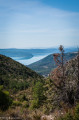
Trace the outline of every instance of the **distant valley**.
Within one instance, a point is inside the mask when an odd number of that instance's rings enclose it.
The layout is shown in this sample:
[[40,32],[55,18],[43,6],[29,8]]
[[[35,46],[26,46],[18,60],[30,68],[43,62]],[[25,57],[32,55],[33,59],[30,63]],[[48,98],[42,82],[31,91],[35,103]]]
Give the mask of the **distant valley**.
[[[57,53],[58,51],[58,49],[56,48],[52,48],[38,49],[16,49],[12,48],[10,49],[0,49],[0,54],[4,55],[8,57],[10,57],[16,61],[17,61],[25,65],[28,65],[38,61],[53,53]],[[77,51],[77,48],[66,48],[65,50],[66,54],[68,52],[73,52]]]
[[[30,68],[40,74],[44,76],[48,76],[49,73],[50,75],[50,73],[53,69],[57,67],[53,58],[53,54],[51,54],[41,60],[38,61],[27,66]],[[77,53],[71,52],[73,53],[65,53],[65,61],[67,61],[75,57],[76,57]]]

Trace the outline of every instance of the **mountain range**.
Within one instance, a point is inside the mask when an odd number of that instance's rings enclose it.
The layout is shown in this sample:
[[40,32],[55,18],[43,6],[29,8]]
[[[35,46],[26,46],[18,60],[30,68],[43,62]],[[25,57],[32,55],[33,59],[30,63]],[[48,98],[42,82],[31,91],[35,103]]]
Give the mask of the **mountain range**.
[[[43,48],[37,49],[33,48],[35,49],[18,49],[12,48],[10,49],[0,49],[0,54],[5,55],[9,57],[27,57],[29,59],[34,56],[43,55],[47,54],[56,53],[58,52],[58,49],[56,48],[45,48],[41,49]],[[72,52],[77,51],[77,48],[72,47],[70,48],[65,48],[65,52],[67,53],[68,52]]]

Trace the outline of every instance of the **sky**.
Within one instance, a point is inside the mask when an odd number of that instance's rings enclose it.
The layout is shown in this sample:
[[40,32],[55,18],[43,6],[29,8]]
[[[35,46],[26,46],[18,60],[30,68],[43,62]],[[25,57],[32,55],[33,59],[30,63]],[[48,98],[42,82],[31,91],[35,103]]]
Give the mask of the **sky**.
[[0,48],[45,48],[56,47],[60,45],[62,45],[66,47],[75,47],[79,46],[79,0],[0,0]]

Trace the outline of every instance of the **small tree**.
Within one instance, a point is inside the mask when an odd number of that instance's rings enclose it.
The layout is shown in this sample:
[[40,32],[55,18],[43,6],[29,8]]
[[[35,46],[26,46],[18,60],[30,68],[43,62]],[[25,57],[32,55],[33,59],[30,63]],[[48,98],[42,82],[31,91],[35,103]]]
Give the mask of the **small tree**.
[[65,103],[66,102],[70,104],[74,104],[74,93],[73,86],[70,86],[70,84],[66,84],[66,80],[67,76],[65,74],[65,65],[64,52],[64,48],[61,44],[59,48],[60,53],[53,54],[54,59],[56,64],[58,67],[54,70],[53,77],[51,77],[55,80],[53,81],[57,81],[55,82],[57,83],[53,82],[57,89],[56,89],[58,94],[58,98],[57,98],[60,102],[62,99]]
[[53,54],[54,60],[56,64],[58,67],[57,69],[60,71],[60,75],[59,72],[57,73],[58,77],[61,77],[59,78],[63,81],[62,82],[64,86],[65,77],[65,73],[64,66],[65,62],[64,57],[64,48],[61,44],[59,48],[60,53],[57,53]]
[[34,108],[38,108],[39,106],[39,104],[40,106],[45,98],[44,93],[43,83],[39,81],[37,82],[36,83],[33,89],[33,96],[32,107]]

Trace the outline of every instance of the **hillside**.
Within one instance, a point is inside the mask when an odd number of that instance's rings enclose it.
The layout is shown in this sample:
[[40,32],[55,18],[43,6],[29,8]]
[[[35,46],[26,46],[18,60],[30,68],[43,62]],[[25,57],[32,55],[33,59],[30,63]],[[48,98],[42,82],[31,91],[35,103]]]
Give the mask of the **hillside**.
[[[55,68],[56,68],[55,62],[54,61],[52,53],[51,55],[49,55],[41,60],[38,61],[27,66],[30,68],[40,74],[46,76]],[[66,61],[67,61],[73,58],[78,54],[76,53],[65,53],[65,57]]]
[[[46,98],[45,112],[51,114],[51,112],[53,117],[53,114],[56,118],[54,119],[58,120],[64,120],[64,119],[55,119],[58,117],[56,116],[61,116],[67,113],[68,111],[71,112],[75,111],[74,109],[77,104],[79,105],[79,91],[78,76],[78,60],[76,56],[74,59],[68,60],[70,61],[66,63],[64,67],[66,68],[64,68],[65,70],[65,75],[64,82],[62,81],[62,77],[60,76],[56,76],[59,75],[57,74],[62,75],[62,70],[58,68],[55,68],[51,73],[50,78],[49,76],[46,80],[45,88],[46,86],[46,94],[45,92],[47,99]],[[67,119],[65,119],[65,120],[68,120]],[[72,119],[68,119],[69,120],[70,120]],[[72,114],[73,116],[73,113]]]
[[21,64],[15,61],[10,58],[3,55],[0,55],[0,85],[4,85],[7,89],[11,88],[12,90],[12,88],[16,90],[18,89],[22,90],[28,87],[32,82],[32,81],[37,80],[41,78],[41,76],[36,73],[32,70]]
[[[15,61],[10,58],[3,55],[0,55],[0,117],[7,117],[7,120],[9,116],[10,117],[13,119],[17,119],[18,118],[22,120],[26,120],[26,116],[27,114],[27,119],[29,119],[31,112],[33,112],[31,108],[31,107],[33,103],[34,94],[33,92],[34,90],[33,90],[36,83],[38,83],[36,87],[38,87],[34,89],[36,90],[35,91],[37,95],[37,91],[36,89],[39,89],[38,94],[41,89],[43,85],[44,81],[43,82],[43,77],[36,73],[32,70],[21,64]],[[39,87],[40,85],[40,89]],[[8,108],[9,106],[9,110]]]
[[[64,67],[65,67],[65,78],[63,83],[62,80],[60,76],[58,77],[55,70],[59,68],[56,68],[52,71],[50,76],[48,78],[42,79],[42,77],[37,74],[36,73],[25,66],[11,59],[11,58],[0,55],[0,84],[1,85],[3,85],[5,90],[10,90],[10,94],[12,98],[13,102],[9,109],[7,111],[1,112],[0,111],[0,115],[14,117],[14,118],[18,117],[23,120],[32,120],[41,120],[41,116],[46,115],[56,116],[57,117],[61,115],[61,113],[66,114],[69,109],[73,109],[75,106],[79,101],[78,90],[79,87],[77,83],[78,83],[78,61],[77,57],[76,57],[72,59],[67,62],[66,63]],[[60,70],[59,69],[59,73],[62,74],[62,71]],[[1,89],[1,87],[0,85],[0,89]],[[63,84],[60,84],[61,83]]]

